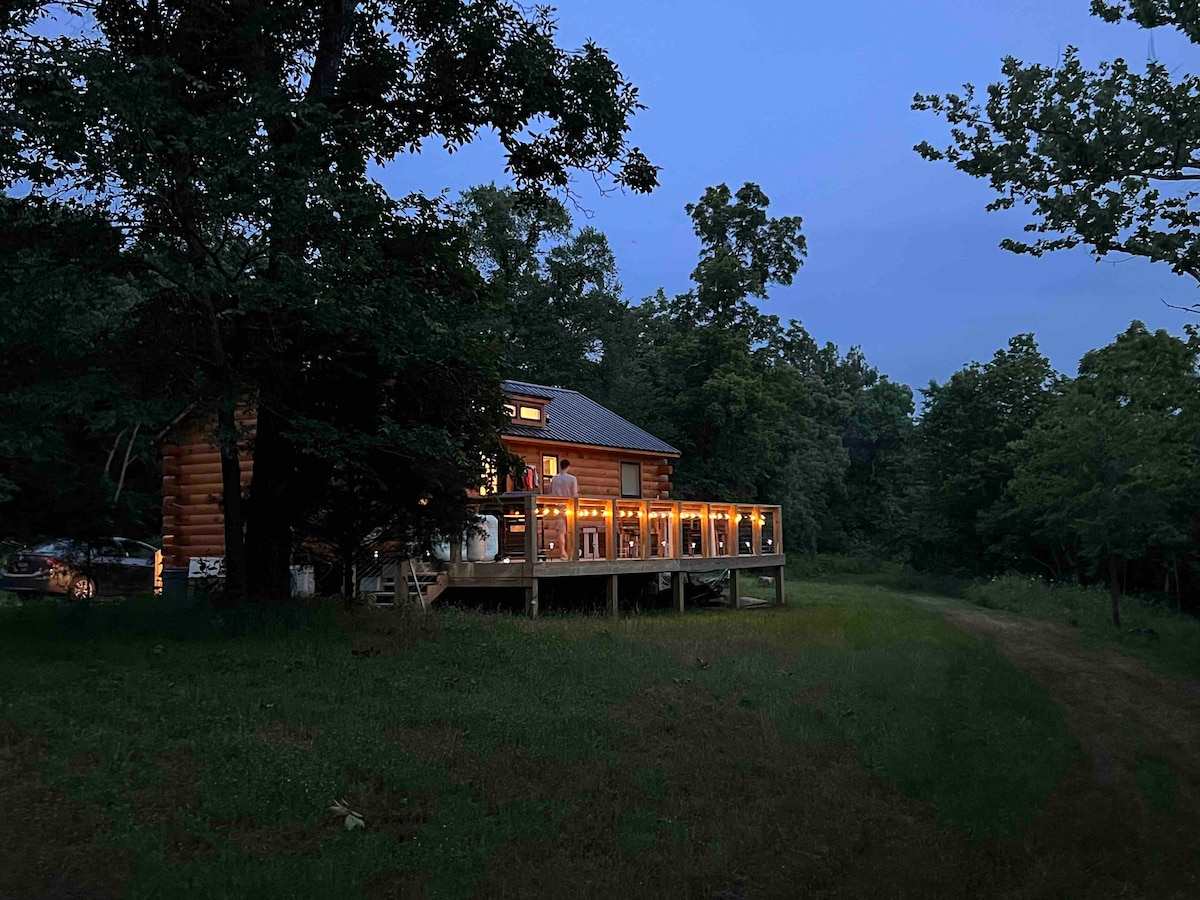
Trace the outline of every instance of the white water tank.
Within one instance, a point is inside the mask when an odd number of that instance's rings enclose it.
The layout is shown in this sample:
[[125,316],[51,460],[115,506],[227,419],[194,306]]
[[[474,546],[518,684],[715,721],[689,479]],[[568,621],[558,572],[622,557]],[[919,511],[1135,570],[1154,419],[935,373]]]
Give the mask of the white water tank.
[[466,540],[466,560],[472,562],[477,562],[494,559],[499,550],[498,519],[491,515],[485,515],[476,519],[476,527],[468,532]]

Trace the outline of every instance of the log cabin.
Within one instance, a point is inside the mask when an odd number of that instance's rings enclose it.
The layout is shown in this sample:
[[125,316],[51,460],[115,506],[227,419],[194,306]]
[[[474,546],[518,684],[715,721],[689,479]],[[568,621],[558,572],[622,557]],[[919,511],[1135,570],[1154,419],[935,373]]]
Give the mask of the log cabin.
[[[501,437],[505,448],[524,462],[524,469],[494,480],[472,497],[481,522],[487,521],[496,553],[479,552],[487,541],[473,541],[465,558],[460,544],[452,541],[448,565],[433,568],[416,560],[404,560],[391,576],[396,596],[428,603],[447,588],[524,588],[527,613],[537,616],[539,582],[546,578],[605,576],[610,612],[617,614],[620,575],[670,574],[674,607],[683,611],[683,578],[689,573],[730,569],[730,602],[737,608],[740,595],[739,573],[747,568],[773,572],[776,603],[784,603],[784,554],[780,507],[766,504],[673,499],[672,474],[680,451],[577,391],[519,381],[501,383],[509,420]],[[183,418],[177,422],[172,441],[163,446],[163,565],[183,569],[194,559],[224,556],[220,458],[204,423]],[[549,484],[566,460],[578,481],[579,497],[553,497]],[[241,457],[243,487],[250,483],[251,459],[248,450]],[[250,434],[254,428],[253,412],[243,411],[238,422]]]

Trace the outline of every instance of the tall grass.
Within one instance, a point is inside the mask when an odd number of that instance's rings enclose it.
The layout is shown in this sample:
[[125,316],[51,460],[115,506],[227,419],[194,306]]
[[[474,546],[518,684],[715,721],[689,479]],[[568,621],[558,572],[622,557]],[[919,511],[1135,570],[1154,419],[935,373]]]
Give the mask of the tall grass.
[[970,584],[964,594],[966,600],[981,607],[1061,622],[1078,628],[1092,644],[1108,644],[1144,657],[1163,671],[1200,678],[1200,621],[1191,615],[1179,613],[1152,599],[1130,596],[1121,597],[1121,625],[1118,629],[1111,621],[1111,603],[1108,591],[1104,587],[1054,584],[1033,576],[1006,575]]
[[952,574],[921,571],[909,565],[869,555],[818,554],[814,555],[792,554],[788,561],[788,577],[805,581],[876,586],[898,591],[931,594],[961,598],[970,580]]

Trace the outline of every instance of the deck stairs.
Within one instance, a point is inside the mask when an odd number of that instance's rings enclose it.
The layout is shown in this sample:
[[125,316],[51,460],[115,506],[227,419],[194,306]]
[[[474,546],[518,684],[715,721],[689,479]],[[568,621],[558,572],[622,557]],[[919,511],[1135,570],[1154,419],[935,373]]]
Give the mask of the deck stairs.
[[[376,587],[372,592],[376,605],[393,605],[397,599],[415,604],[427,609],[448,586],[448,574],[440,571],[430,562],[420,559],[406,559],[394,564],[384,565]],[[401,577],[397,585],[397,573]]]

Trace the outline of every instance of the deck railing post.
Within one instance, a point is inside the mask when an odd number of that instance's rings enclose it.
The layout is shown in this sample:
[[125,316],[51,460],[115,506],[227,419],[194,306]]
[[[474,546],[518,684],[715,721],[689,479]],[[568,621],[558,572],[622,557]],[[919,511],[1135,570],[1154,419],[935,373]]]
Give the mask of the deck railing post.
[[537,522],[537,496],[532,494],[524,498],[525,533],[524,537],[525,559],[526,564],[534,564],[538,561]]
[[650,546],[650,533],[651,527],[649,514],[650,510],[649,502],[643,500],[639,505],[639,526],[638,530],[641,549],[640,557],[644,560],[650,558],[649,552]]
[[701,529],[700,542],[701,556],[708,559],[714,555],[712,550],[715,545],[712,541],[712,521],[710,518],[710,508],[708,504],[702,504],[700,508],[700,531]]
[[784,543],[782,521],[781,510],[780,506],[773,507],[774,539],[774,553],[779,554],[784,553]]
[[669,522],[668,534],[672,545],[669,549],[673,552],[667,553],[668,557],[682,559],[684,555],[683,550],[683,515],[682,504],[677,503],[673,505],[673,512]]
[[608,544],[606,556],[607,560],[616,560],[620,558],[620,550],[619,546],[620,532],[618,521],[618,502],[615,498],[609,505],[610,520],[609,527]]
[[581,531],[579,519],[579,500],[577,497],[571,499],[567,505],[571,516],[571,543],[570,550],[568,554],[568,560],[572,562],[582,559],[581,546]]
[[752,525],[751,552],[755,555],[761,555],[762,549],[761,545],[762,537],[760,520],[761,518],[760,507],[754,506],[752,509]]

